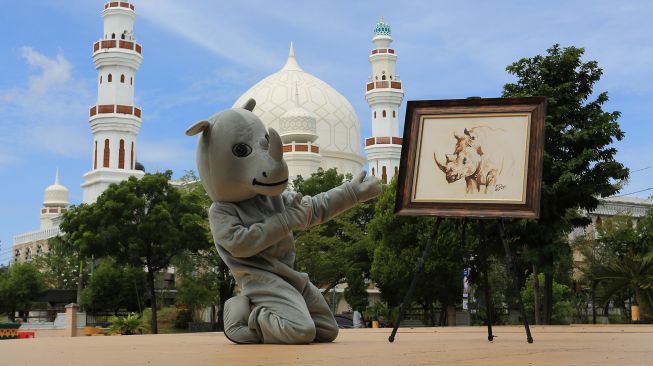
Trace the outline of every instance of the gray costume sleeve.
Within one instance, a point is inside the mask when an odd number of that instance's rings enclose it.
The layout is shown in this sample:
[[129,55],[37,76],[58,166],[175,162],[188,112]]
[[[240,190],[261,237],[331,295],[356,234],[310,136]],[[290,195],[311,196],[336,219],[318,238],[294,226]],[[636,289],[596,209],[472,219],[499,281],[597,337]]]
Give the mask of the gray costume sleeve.
[[244,226],[235,211],[231,212],[229,206],[213,203],[209,212],[211,229],[215,242],[226,250],[234,257],[241,258],[254,256],[275,244],[282,238],[286,237],[290,231],[286,220],[282,214],[275,214],[268,217],[262,222],[253,224],[248,227]]
[[354,206],[358,201],[350,182],[346,182],[341,185],[326,192],[321,193],[314,196],[306,196],[302,198],[302,204],[310,204],[311,208],[311,215],[308,226],[314,226],[325,222],[342,212]]

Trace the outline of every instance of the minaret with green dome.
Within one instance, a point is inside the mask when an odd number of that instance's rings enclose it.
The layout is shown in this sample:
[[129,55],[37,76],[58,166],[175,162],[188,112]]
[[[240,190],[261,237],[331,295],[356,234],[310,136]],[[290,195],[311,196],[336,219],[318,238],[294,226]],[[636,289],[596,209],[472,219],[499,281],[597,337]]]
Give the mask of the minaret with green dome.
[[401,154],[401,138],[399,134],[399,109],[404,97],[403,85],[396,72],[396,66],[397,54],[391,46],[392,41],[391,28],[382,17],[375,26],[372,40],[374,47],[371,51],[369,58],[372,68],[372,74],[366,85],[365,97],[371,110],[372,130],[372,137],[366,138],[365,143],[365,149],[367,156],[369,173],[380,178],[384,183],[388,183],[398,172],[399,163]]

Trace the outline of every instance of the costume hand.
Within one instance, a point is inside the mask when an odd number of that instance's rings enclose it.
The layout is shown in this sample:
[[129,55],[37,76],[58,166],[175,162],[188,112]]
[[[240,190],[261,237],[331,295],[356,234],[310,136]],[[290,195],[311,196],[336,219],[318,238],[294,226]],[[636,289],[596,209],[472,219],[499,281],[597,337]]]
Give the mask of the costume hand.
[[311,214],[311,208],[309,200],[302,200],[302,195],[298,193],[298,194],[292,197],[291,201],[286,203],[286,208],[284,212],[282,212],[287,222],[290,229],[301,228],[307,228],[310,222]]
[[359,202],[363,202],[375,197],[379,195],[382,191],[381,184],[380,180],[373,176],[366,176],[366,171],[362,171],[354,177],[351,181],[351,185],[357,198]]

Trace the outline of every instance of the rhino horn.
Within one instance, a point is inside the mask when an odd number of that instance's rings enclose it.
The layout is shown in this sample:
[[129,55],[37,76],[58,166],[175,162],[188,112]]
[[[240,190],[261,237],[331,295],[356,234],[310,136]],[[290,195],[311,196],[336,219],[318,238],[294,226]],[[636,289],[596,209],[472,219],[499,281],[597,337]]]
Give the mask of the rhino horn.
[[447,170],[445,165],[441,163],[440,162],[437,157],[436,153],[434,153],[433,156],[434,156],[434,160],[439,169],[443,171],[442,172],[446,173],[446,169]]

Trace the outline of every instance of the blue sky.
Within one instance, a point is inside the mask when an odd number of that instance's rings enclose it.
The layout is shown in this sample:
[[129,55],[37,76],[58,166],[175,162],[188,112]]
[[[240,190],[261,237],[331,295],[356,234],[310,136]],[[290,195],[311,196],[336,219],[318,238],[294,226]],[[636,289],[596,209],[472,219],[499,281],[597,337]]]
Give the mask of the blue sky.
[[[407,100],[464,98],[469,96],[498,97],[504,84],[513,80],[504,67],[517,59],[544,53],[553,43],[586,47],[586,60],[597,60],[605,73],[594,91],[608,91],[610,99],[604,109],[622,111],[620,123],[627,137],[617,144],[619,160],[634,170],[653,166],[650,138],[653,133],[650,108],[653,89],[653,46],[650,20],[653,8],[651,1],[490,1],[446,2],[429,0],[415,1],[241,1],[237,2],[150,0],[134,0],[138,15],[134,31],[137,41],[143,45],[143,63],[136,79],[136,104],[143,109],[143,123],[139,139],[139,158],[148,171],[172,169],[178,178],[186,170],[195,169],[194,140],[182,134],[188,125],[229,106],[255,82],[278,70],[285,62],[290,41],[294,41],[297,58],[303,69],[324,80],[348,98],[360,116],[363,137],[371,135],[369,111],[364,98],[364,84],[370,72],[368,60],[373,27],[382,14],[391,26],[398,57],[397,73],[403,80]],[[91,133],[88,124],[88,107],[96,102],[96,72],[91,57],[92,43],[101,37],[103,25],[100,13],[105,1],[71,0],[64,2],[45,0],[4,1],[0,19],[0,31],[4,36],[0,48],[0,236],[0,264],[9,261],[13,235],[38,229],[38,215],[44,188],[53,182],[56,167],[60,169],[62,183],[70,189],[70,203],[80,203],[82,175],[91,168]],[[634,172],[622,194],[653,188],[653,169]],[[633,195],[648,198],[653,189]]]

